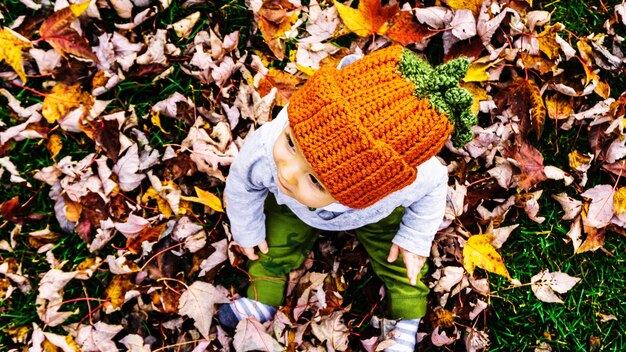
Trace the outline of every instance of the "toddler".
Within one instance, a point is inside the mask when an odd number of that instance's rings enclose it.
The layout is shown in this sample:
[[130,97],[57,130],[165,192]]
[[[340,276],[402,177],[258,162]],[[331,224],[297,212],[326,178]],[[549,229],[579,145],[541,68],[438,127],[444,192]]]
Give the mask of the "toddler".
[[414,351],[419,320],[426,314],[428,287],[420,280],[427,270],[426,262],[435,233],[443,218],[447,189],[447,169],[435,157],[453,132],[452,140],[457,147],[472,139],[471,127],[477,120],[470,110],[472,98],[468,91],[458,87],[458,81],[464,76],[470,62],[465,57],[434,68],[402,46],[390,46],[346,65],[346,58],[337,68],[322,68],[290,98],[290,102],[273,121],[265,124],[249,136],[231,168],[226,184],[225,194],[233,238],[249,260],[248,271],[252,279],[246,297],[220,307],[218,315],[222,325],[234,327],[242,318],[253,317],[262,322],[271,319],[282,302],[288,273],[302,264],[316,239],[315,229],[338,231],[355,229],[356,235],[367,251],[374,272],[385,283],[392,317],[399,320],[394,331],[394,345],[385,351]]

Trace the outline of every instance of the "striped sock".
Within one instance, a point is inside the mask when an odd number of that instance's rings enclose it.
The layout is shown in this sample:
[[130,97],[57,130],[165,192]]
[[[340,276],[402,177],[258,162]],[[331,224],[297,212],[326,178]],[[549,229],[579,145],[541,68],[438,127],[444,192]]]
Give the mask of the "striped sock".
[[384,350],[386,352],[413,352],[415,349],[417,332],[420,320],[420,318],[416,319],[410,320],[399,320],[396,324],[395,328],[392,330],[394,345]]
[[232,303],[221,305],[218,310],[218,317],[222,325],[231,328],[235,328],[238,322],[244,318],[253,317],[260,322],[264,322],[272,318],[277,310],[275,307],[244,297],[232,301]]

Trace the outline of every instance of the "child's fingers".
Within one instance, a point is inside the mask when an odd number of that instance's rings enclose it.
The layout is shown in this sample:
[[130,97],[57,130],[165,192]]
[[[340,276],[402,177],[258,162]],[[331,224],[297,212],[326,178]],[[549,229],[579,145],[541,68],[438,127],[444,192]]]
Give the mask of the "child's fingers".
[[254,247],[241,247],[241,249],[243,253],[248,259],[253,260],[257,260],[258,258],[258,254],[257,256],[254,250]]
[[408,278],[411,285],[415,285],[416,283],[417,274],[416,267],[416,259],[412,254],[404,253],[404,259],[405,265],[407,269],[407,278]]
[[391,246],[387,260],[387,261],[391,263],[395,261],[397,259],[399,252],[399,248],[396,244],[392,244],[392,246]]
[[269,249],[266,241],[264,241],[258,245],[259,250],[263,253],[266,254],[268,253]]

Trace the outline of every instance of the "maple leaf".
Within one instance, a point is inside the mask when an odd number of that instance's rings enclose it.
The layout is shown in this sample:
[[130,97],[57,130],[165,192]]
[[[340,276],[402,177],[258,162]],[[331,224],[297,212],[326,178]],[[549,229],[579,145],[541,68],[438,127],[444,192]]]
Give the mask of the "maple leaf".
[[153,242],[157,241],[167,225],[167,222],[166,222],[156,226],[149,226],[142,229],[140,233],[133,237],[127,239],[126,246],[129,251],[134,254],[140,254],[144,242]]
[[416,21],[415,17],[411,11],[400,11],[391,19],[389,27],[385,34],[391,39],[405,46],[409,44],[418,43],[439,33],[439,31],[432,30],[426,25],[421,24]]
[[462,10],[464,9],[471,10],[474,15],[477,15],[479,12],[483,3],[483,0],[447,0],[446,2],[448,6],[452,9],[457,10]]
[[311,323],[312,333],[322,342],[326,341],[328,346],[337,351],[345,351],[348,347],[348,342],[349,330],[342,321],[343,311],[336,311],[331,314],[331,316],[321,320],[319,323],[315,321]]
[[483,269],[503,276],[511,280],[511,277],[506,268],[500,255],[491,243],[494,238],[489,234],[485,234],[481,235],[474,235],[469,238],[463,249],[463,265],[470,275],[472,275],[476,266]]
[[584,225],[589,227],[600,228],[604,227],[609,224],[614,214],[614,190],[612,186],[607,184],[601,184],[587,190],[580,195],[591,200],[591,203],[587,212],[586,216],[583,221]]
[[[195,281],[180,297],[178,307],[180,315],[188,316],[194,320],[194,325],[205,339],[210,339],[209,332],[213,316],[215,312],[215,304],[228,303],[230,302],[224,293],[211,284],[200,281]],[[236,349],[238,352],[243,350]]]
[[521,172],[519,176],[518,186],[522,189],[527,191],[547,178],[544,172],[544,167],[543,163],[544,159],[542,154],[533,146],[527,143],[523,143],[520,147],[512,145],[507,148],[505,152],[507,157],[515,161],[515,165],[519,167]]
[[398,3],[394,3],[387,6],[383,7],[380,0],[363,0],[359,2],[357,10],[342,4],[338,0],[334,0],[334,4],[343,22],[349,30],[360,36],[365,37],[375,34],[384,35],[388,27],[384,25],[398,12],[399,8]]
[[41,38],[47,42],[62,55],[70,54],[80,58],[87,59],[99,63],[99,61],[93,52],[87,39],[70,27],[71,23],[83,13],[87,8],[91,1],[85,1],[85,2],[71,5],[56,12],[44,20],[39,30]]
[[26,82],[26,73],[25,73],[22,61],[22,52],[23,48],[30,47],[31,43],[25,38],[7,27],[3,28],[0,28],[0,61],[4,60],[8,64],[13,68],[23,82]]
[[565,293],[571,289],[577,282],[581,280],[580,278],[573,277],[561,272],[549,272],[547,269],[531,277],[531,286],[533,292],[537,298],[544,302],[551,303],[564,303],[555,293],[555,291],[559,293]]
[[257,16],[259,28],[265,40],[273,54],[280,60],[284,59],[285,55],[285,51],[284,38],[285,34],[298,19],[298,12],[292,11],[294,8],[293,4],[285,0],[265,0],[259,10]]
[[81,348],[82,351],[105,352],[113,352],[118,350],[112,338],[124,328],[120,325],[111,325],[100,321],[92,325],[83,326],[78,330],[78,334],[76,337],[76,341]]
[[276,96],[276,105],[281,106],[285,106],[289,100],[290,96],[295,92],[303,80],[295,75],[292,75],[282,70],[271,67],[263,77],[259,83],[258,92],[262,97],[270,93],[273,87],[277,87]]
[[52,88],[51,92],[47,94],[44,100],[42,108],[42,115],[49,123],[53,123],[58,120],[62,120],[69,112],[82,105],[84,106],[85,110],[90,109],[93,104],[95,99],[88,93],[82,91],[80,82],[69,86],[62,83],[58,83]]
[[233,345],[236,351],[246,352],[247,351],[259,351],[276,352],[283,351],[283,347],[270,335],[266,332],[266,328],[258,321],[252,318],[245,318],[239,322],[236,328],[236,332],[233,339]]
[[531,128],[535,131],[537,139],[540,137],[545,120],[546,110],[540,91],[533,79],[529,80],[518,77],[509,85],[495,95],[494,100],[501,111],[508,107],[513,115],[517,115],[520,119],[520,133],[519,139],[523,139],[527,134]]
[[551,119],[558,120],[567,119],[572,115],[573,111],[573,98],[557,93],[547,95],[545,99],[545,103],[547,110],[548,115]]

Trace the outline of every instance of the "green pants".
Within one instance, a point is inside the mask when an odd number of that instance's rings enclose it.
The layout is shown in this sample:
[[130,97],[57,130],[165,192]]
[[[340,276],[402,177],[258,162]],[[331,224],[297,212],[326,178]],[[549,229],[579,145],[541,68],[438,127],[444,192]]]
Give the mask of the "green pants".
[[[303,222],[285,206],[277,204],[274,197],[270,194],[265,204],[266,222],[266,240],[270,249],[267,254],[258,253],[260,259],[248,262],[248,271],[251,276],[251,283],[247,293],[248,297],[273,306],[280,306],[284,299],[284,291],[289,272],[300,267],[317,239],[317,231]],[[398,230],[405,208],[399,207],[387,217],[376,223],[365,226],[356,230],[357,238],[364,246],[369,256],[373,270],[385,284],[390,302],[392,319],[414,319],[423,317],[426,312],[428,288],[421,280],[428,270],[426,263],[418,276],[417,284],[412,287],[406,276],[406,269],[401,255],[394,263],[388,263],[387,258],[393,238]]]

